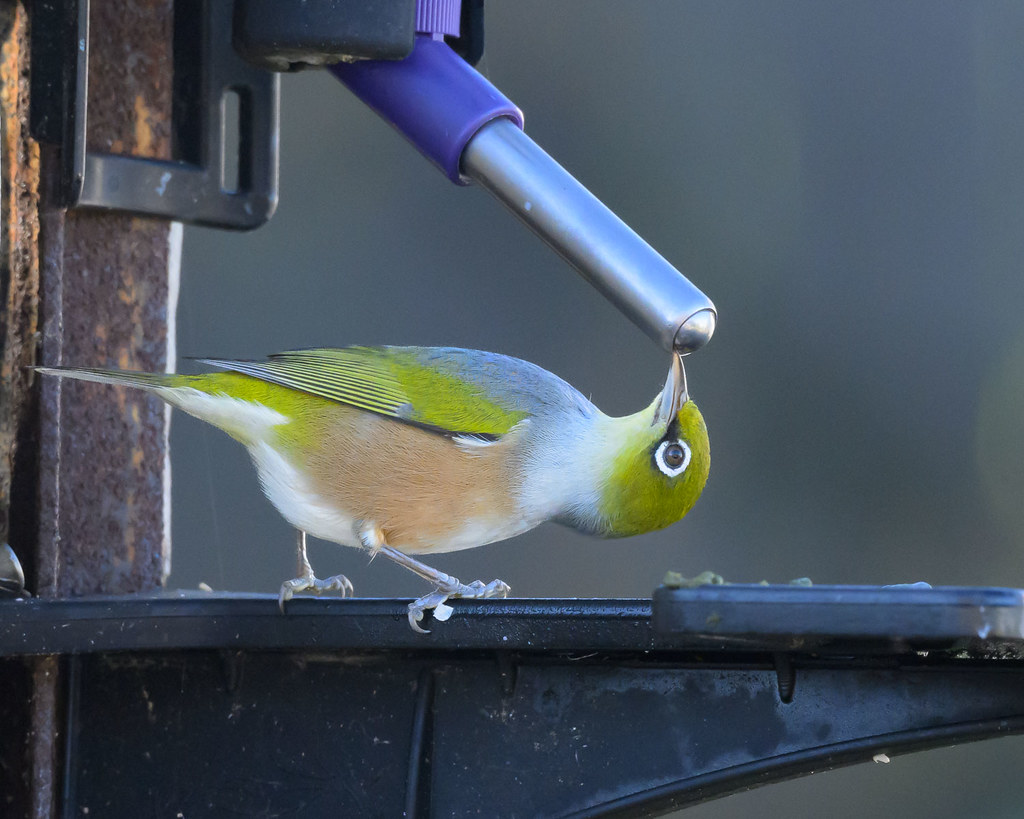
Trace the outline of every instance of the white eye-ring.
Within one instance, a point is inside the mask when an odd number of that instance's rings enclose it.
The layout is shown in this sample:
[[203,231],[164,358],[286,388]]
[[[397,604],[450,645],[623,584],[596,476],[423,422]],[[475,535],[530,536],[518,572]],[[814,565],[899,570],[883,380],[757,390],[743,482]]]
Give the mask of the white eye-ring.
[[655,462],[662,473],[669,477],[676,477],[686,469],[691,459],[691,451],[687,443],[681,440],[671,441],[666,440],[661,442],[655,453]]

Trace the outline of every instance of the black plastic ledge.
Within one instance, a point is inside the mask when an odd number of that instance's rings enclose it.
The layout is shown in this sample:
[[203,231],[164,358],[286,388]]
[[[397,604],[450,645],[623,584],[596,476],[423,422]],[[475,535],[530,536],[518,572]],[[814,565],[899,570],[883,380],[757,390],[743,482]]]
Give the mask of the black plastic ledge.
[[1024,592],[1015,589],[710,586],[656,591],[654,600],[456,601],[454,615],[425,636],[410,631],[404,601],[297,599],[282,616],[272,596],[189,594],[48,601],[0,600],[0,686],[41,654],[61,654],[66,743],[60,815],[161,815],[430,816],[649,816],[746,788],[900,752],[1024,732]]
[[710,585],[686,589],[658,588],[652,601],[640,599],[554,599],[453,601],[455,612],[447,623],[425,622],[431,634],[419,635],[408,627],[405,600],[293,598],[283,616],[273,595],[185,592],[50,600],[30,599],[0,601],[0,656],[197,648],[281,650],[402,650],[599,651],[723,650],[756,653],[785,651],[824,654],[872,653],[897,654],[942,650],[1007,655],[1016,647],[1024,650],[1024,590],[1010,588]]

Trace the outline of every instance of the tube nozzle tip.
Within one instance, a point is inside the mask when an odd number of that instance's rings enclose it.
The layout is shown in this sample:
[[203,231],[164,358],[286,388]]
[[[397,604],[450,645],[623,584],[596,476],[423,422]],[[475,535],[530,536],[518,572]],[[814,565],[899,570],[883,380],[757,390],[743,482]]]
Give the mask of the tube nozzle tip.
[[673,347],[676,352],[683,355],[693,352],[703,347],[710,340],[715,330],[718,316],[713,308],[704,308],[691,315],[678,329],[674,338]]

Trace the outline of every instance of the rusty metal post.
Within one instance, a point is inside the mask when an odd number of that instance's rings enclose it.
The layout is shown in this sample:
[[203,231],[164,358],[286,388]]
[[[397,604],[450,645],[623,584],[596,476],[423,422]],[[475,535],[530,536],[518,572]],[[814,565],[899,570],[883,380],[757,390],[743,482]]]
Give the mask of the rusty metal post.
[[[169,416],[164,408],[138,394],[49,380],[41,385],[39,489],[38,593],[61,596],[100,592],[133,592],[160,586],[168,571],[169,539],[167,443]],[[44,211],[42,223],[42,362],[52,365],[112,366],[163,370],[173,352],[174,279],[169,270],[181,232],[163,221],[113,213]],[[91,5],[90,29],[95,32],[89,57],[89,147],[100,151],[169,159],[173,53],[173,0],[108,0]]]
[[[121,214],[57,210],[44,194],[59,169],[55,150],[41,150],[28,136],[29,16],[25,0],[0,0],[0,109],[4,118],[0,147],[4,241],[0,261],[0,539],[10,542],[26,567],[28,589],[41,596],[60,597],[99,592],[124,593],[159,587],[169,571],[168,413],[154,402],[120,391],[45,379],[36,395],[28,365],[35,363],[163,369],[173,357],[173,325],[181,229],[166,222]],[[89,148],[108,152],[169,159],[171,145],[173,0],[104,0],[90,5]],[[57,658],[43,657],[22,668],[0,668],[6,706],[0,712],[24,737],[24,743],[5,742],[0,750],[0,791],[4,792],[3,815],[53,816],[59,807],[60,712],[65,676]]]

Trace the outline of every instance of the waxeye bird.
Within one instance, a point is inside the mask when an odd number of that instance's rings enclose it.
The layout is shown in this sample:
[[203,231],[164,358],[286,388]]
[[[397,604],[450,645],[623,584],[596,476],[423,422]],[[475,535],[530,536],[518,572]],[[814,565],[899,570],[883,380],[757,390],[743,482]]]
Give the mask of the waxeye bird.
[[550,520],[602,537],[623,537],[663,528],[681,519],[695,504],[709,475],[710,454],[706,423],[689,397],[681,358],[673,353],[665,386],[649,407],[620,419],[607,416],[567,382],[534,364],[508,356],[458,348],[404,347],[351,347],[299,350],[275,354],[263,362],[200,359],[220,372],[189,375],[78,368],[37,368],[46,374],[143,389],[226,432],[248,448],[267,498],[297,531],[298,577],[281,584],[280,605],[302,590],[353,592],[345,576],[317,579],[306,556],[306,534],[383,555],[433,583],[433,590],[409,605],[409,623],[417,632],[427,609],[440,621],[452,614],[447,599],[505,597],[511,589],[502,581],[464,583],[410,556],[459,550],[509,538]]

